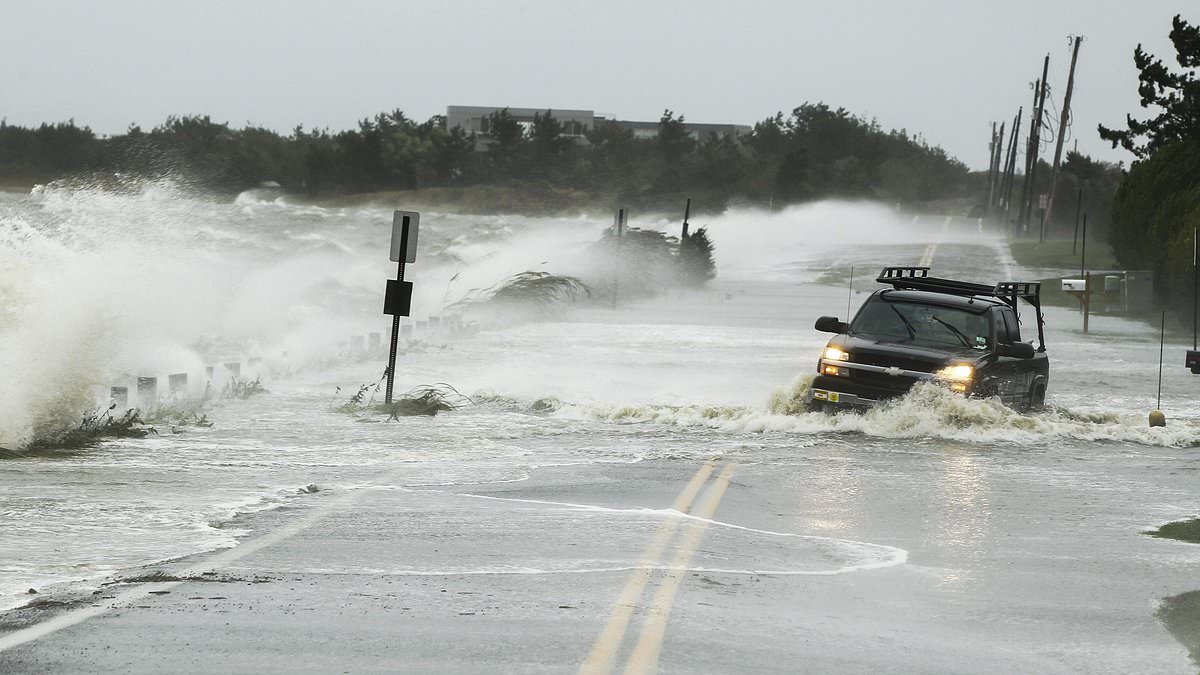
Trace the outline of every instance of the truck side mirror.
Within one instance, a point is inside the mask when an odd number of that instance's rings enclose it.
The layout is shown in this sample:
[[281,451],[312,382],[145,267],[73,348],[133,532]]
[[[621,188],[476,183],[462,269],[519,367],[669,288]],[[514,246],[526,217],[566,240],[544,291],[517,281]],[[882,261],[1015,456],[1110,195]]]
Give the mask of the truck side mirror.
[[1029,359],[1034,357],[1036,353],[1032,344],[1020,342],[1009,344],[1000,344],[998,351],[999,355],[1009,357],[1024,359]]
[[837,333],[844,333],[848,328],[848,323],[839,321],[837,317],[829,316],[821,316],[816,321],[814,326],[816,330],[824,332]]

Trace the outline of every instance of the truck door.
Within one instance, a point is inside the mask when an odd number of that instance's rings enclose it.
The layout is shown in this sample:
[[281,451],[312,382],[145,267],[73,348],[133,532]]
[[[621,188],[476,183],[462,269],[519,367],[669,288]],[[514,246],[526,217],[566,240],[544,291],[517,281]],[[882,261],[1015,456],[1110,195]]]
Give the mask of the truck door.
[[[1032,383],[1033,371],[1026,359],[1004,356],[998,356],[996,364],[1002,399],[1008,404],[1022,405]],[[995,327],[998,347],[1002,345],[1010,345],[1021,341],[1018,321],[1012,309],[1006,306],[995,308],[994,313]]]

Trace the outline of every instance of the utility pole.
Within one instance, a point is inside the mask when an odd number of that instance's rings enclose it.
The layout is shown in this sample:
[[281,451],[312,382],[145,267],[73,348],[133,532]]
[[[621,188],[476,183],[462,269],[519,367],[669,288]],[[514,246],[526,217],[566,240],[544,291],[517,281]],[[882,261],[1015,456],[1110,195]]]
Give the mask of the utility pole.
[[989,217],[1000,203],[1001,192],[1000,188],[1003,178],[1001,161],[1005,154],[1004,144],[1005,130],[1005,123],[1001,122],[998,134],[995,130],[995,123],[993,127],[992,159],[989,169],[989,193],[987,205],[987,210]]
[[[1048,92],[1048,72],[1049,54],[1047,54],[1044,61],[1040,95],[1037,111],[1037,120],[1032,130],[1034,134],[1033,147],[1033,157],[1030,172],[1030,191],[1026,214],[1026,224],[1030,223],[1034,201],[1037,196],[1037,189],[1038,158],[1040,151],[1041,132],[1044,122],[1045,105]],[[1043,240],[1044,232],[1040,234],[1039,241]]]
[[1040,93],[1041,84],[1039,80],[1034,83],[1033,104],[1031,108],[1030,129],[1025,142],[1026,148],[1021,194],[1018,206],[1017,222],[1018,228],[1023,234],[1026,226],[1025,216],[1026,212],[1026,205],[1029,196],[1031,167],[1030,162],[1035,153],[1033,149],[1038,98]]
[[1005,158],[1005,143],[1006,123],[1002,121],[997,138],[997,148],[995,162],[996,170],[994,206],[999,205],[999,190],[1002,178],[1003,162]]
[[1027,229],[1029,223],[1036,186],[1036,173],[1040,142],[1040,131],[1043,121],[1043,108],[1048,87],[1047,83],[1049,55],[1047,53],[1044,62],[1042,78],[1035,84],[1034,100],[1026,162],[1027,169],[1023,185],[1021,209],[1019,217],[1021,226]]
[[992,208],[996,175],[996,156],[998,147],[996,122],[992,122],[991,138],[989,145],[989,163],[988,186],[988,193],[986,205],[986,210],[989,215]]
[[1049,196],[1046,211],[1043,215],[1041,227],[1044,236],[1046,222],[1053,208],[1057,179],[1059,170],[1065,132],[1070,120],[1070,111],[1076,63],[1080,45],[1082,40],[1082,36],[1075,36],[1067,85],[1064,97],[1063,109],[1061,113],[1052,172]]
[[1023,107],[1020,107],[1015,118],[1012,132],[1010,136],[1010,145],[1006,168],[1005,182],[1002,188],[1001,200],[1003,199],[1005,224],[1006,228],[1009,227],[1012,195],[1015,182],[1015,167],[1019,135],[1023,112]]

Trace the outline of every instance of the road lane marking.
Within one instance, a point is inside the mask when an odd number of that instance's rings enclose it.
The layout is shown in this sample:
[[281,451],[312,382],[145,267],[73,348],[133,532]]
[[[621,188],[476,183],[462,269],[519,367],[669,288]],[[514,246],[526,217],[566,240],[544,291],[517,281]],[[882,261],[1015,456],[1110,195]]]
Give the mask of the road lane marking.
[[930,267],[937,249],[939,243],[935,242],[928,245],[918,266],[923,267]]
[[696,551],[712,517],[728,487],[735,465],[730,462],[708,489],[693,515],[697,518],[683,536],[677,547],[677,552],[670,568],[664,571],[664,578],[647,612],[641,635],[627,662],[624,674],[629,675],[652,675],[657,672],[659,659],[667,625],[675,597],[686,573],[686,568]]
[[[653,566],[659,562],[667,545],[678,527],[680,519],[673,517],[661,525],[651,543],[641,555],[642,566],[633,571],[618,598],[608,621],[579,670],[580,675],[607,675],[611,670],[630,620],[636,609],[636,602],[641,596],[654,571]],[[686,514],[696,496],[714,470],[717,463],[717,459],[711,459],[701,466],[670,506],[676,511]]]

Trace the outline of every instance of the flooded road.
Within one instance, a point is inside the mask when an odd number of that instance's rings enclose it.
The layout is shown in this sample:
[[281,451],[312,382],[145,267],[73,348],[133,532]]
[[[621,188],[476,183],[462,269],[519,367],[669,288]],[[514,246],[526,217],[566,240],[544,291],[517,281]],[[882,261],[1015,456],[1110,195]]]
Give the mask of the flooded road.
[[[348,336],[387,330],[380,308],[390,210],[303,207],[247,196],[228,206],[166,192],[127,196],[61,191],[0,201],[6,271],[27,260],[24,276],[2,272],[6,315],[20,318],[0,329],[10,379],[0,446],[11,447],[69,400],[103,400],[109,383],[131,375],[194,372],[229,359],[257,358],[266,395],[210,401],[203,410],[213,426],[167,425],[148,438],[110,440],[83,452],[2,459],[1,603],[11,608],[37,598],[88,598],[86,603],[0,614],[0,670],[155,671],[179,662],[198,672],[263,669],[494,672],[829,672],[1194,672],[1196,665],[1159,614],[1167,599],[1200,590],[1200,553],[1195,545],[1148,537],[1142,531],[1196,515],[1200,433],[1193,376],[1182,368],[1183,341],[1168,340],[1162,399],[1168,427],[1147,428],[1157,382],[1158,331],[1141,321],[1094,316],[1087,336],[1075,309],[1047,307],[1048,411],[1030,416],[930,387],[868,414],[828,416],[795,411],[827,336],[811,329],[815,317],[857,309],[883,265],[928,263],[939,276],[982,282],[1026,278],[1001,240],[971,223],[913,219],[870,205],[823,204],[771,214],[733,211],[707,221],[719,275],[704,291],[580,303],[534,320],[490,321],[470,333],[434,335],[406,349],[398,365],[398,389],[444,381],[471,398],[471,404],[432,419],[337,411],[360,385],[377,383],[383,360],[347,350]],[[468,291],[529,268],[581,275],[580,251],[599,238],[607,221],[422,215],[422,257],[410,267],[416,320],[439,314]],[[88,278],[81,307],[59,299],[59,284]],[[35,636],[28,632],[51,615],[63,621]],[[676,228],[672,222],[634,219],[638,228]],[[100,218],[103,237],[83,228]],[[106,585],[115,575],[143,582]]]

